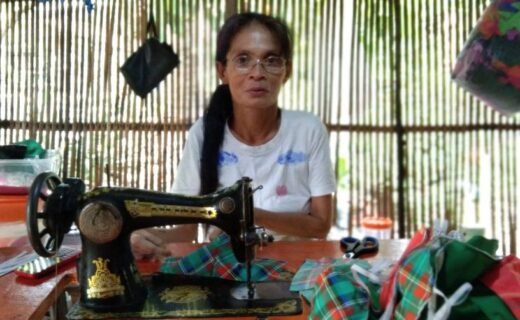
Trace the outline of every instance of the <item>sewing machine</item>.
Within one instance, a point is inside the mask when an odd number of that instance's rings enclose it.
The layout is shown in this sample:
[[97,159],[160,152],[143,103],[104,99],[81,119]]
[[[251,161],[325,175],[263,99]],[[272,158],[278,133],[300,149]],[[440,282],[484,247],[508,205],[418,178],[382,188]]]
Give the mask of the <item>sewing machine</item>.
[[270,292],[262,292],[261,288],[251,281],[251,263],[255,258],[255,250],[257,246],[262,246],[273,239],[263,229],[255,226],[253,212],[253,192],[250,179],[244,177],[231,186],[211,194],[200,196],[192,196],[155,192],[137,189],[110,187],[98,187],[86,193],[83,180],[72,178],[62,180],[51,171],[38,175],[31,186],[27,208],[27,228],[30,241],[35,251],[42,256],[51,256],[56,253],[73,222],[79,227],[82,245],[82,253],[77,265],[80,288],[80,302],[84,307],[98,311],[127,310],[139,308],[145,301],[147,294],[147,289],[136,268],[130,245],[130,234],[137,229],[157,226],[192,223],[204,223],[217,226],[229,235],[235,257],[247,266],[247,281],[233,290],[235,298],[248,300],[265,299],[271,296],[295,296],[289,292],[273,293],[272,286],[265,288]]

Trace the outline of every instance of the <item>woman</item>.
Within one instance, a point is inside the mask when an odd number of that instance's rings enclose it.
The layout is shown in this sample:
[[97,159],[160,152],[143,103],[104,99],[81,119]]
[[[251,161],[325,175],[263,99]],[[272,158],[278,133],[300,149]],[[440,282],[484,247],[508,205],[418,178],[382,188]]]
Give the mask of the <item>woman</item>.
[[[292,70],[292,51],[289,31],[284,22],[270,16],[254,13],[241,13],[229,18],[219,32],[217,42],[216,69],[222,83],[214,93],[203,119],[199,119],[190,129],[187,142],[174,184],[172,192],[186,194],[206,194],[233,184],[244,175],[252,178],[253,184],[263,188],[254,192],[255,222],[278,236],[325,238],[331,226],[332,208],[331,195],[335,190],[335,182],[330,160],[329,144],[326,129],[318,118],[308,113],[279,109],[277,101],[281,87],[288,79]],[[191,239],[195,233],[195,226],[184,226],[184,233],[176,229],[177,237],[188,235]],[[154,238],[150,239],[151,247],[164,242]]]

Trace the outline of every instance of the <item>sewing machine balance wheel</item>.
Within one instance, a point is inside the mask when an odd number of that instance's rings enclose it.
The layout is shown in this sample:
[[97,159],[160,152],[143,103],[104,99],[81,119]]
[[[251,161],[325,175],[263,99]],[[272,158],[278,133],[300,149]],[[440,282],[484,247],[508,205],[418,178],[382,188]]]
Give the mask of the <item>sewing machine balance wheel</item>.
[[66,233],[68,233],[73,222],[78,197],[78,193],[84,192],[84,185],[82,181],[78,179],[69,179],[68,183],[63,183],[59,177],[53,172],[45,172],[38,175],[32,183],[29,193],[26,210],[26,225],[29,239],[33,248],[39,255],[49,257],[55,255],[61,244]]

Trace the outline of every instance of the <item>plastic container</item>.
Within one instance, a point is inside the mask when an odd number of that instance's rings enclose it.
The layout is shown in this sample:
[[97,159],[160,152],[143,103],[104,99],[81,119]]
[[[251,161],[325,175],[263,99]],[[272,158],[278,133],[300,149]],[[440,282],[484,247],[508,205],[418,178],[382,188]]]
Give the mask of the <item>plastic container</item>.
[[25,221],[26,215],[26,211],[27,195],[0,195],[0,222],[4,222]]
[[21,189],[26,191],[30,187],[35,177],[40,173],[46,171],[52,171],[57,173],[60,167],[61,161],[59,153],[54,150],[47,150],[47,158],[35,159],[5,160],[0,160],[0,194],[19,194]]
[[362,231],[365,236],[371,236],[375,237],[379,239],[391,239],[392,219],[385,217],[369,217],[363,219],[361,223],[362,227]]

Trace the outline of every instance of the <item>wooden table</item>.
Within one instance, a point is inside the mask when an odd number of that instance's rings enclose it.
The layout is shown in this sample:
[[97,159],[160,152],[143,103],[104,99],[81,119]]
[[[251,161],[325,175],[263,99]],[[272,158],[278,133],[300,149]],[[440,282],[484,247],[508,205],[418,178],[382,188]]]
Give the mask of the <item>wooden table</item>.
[[[19,279],[12,273],[0,278],[0,300],[4,304],[0,306],[0,319],[41,319],[57,299],[66,289],[68,285],[75,285],[75,271],[73,269],[48,279],[44,282],[30,283]],[[281,241],[270,244],[266,247],[257,250],[257,257],[278,259],[287,261],[287,268],[295,273],[305,259],[318,259],[324,257],[341,257],[338,241],[307,241],[291,242]],[[368,259],[375,259],[379,257],[384,257],[397,260],[405,249],[408,240],[381,240],[379,253]],[[173,256],[183,256],[197,248],[201,244],[177,243],[167,246]],[[302,315],[277,317],[268,317],[272,320],[277,319],[283,320],[306,319],[309,312],[309,307],[306,303],[302,302],[304,309]],[[0,248],[0,261],[4,261],[21,250],[21,248]],[[141,272],[151,272],[157,270],[159,263],[139,262],[138,266]],[[241,319],[255,319],[255,317],[245,317]],[[219,320],[237,318],[214,318]]]
[[[0,319],[18,319],[22,320],[31,319],[42,319],[48,311],[60,297],[67,285],[74,281],[75,277],[74,273],[69,268],[69,272],[62,272],[57,275],[48,276],[38,281],[30,281],[18,277],[12,272],[0,278]],[[31,250],[30,248],[18,247],[4,247],[0,249],[0,261],[4,261],[14,256],[18,253],[24,250]]]

